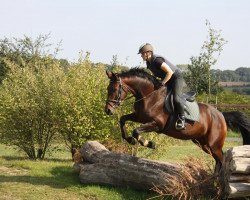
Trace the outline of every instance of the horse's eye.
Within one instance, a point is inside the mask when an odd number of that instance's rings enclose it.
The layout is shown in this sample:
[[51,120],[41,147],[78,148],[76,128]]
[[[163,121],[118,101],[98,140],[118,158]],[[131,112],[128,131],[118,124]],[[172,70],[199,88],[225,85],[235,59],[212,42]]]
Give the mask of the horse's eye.
[[113,93],[115,91],[113,86],[109,85],[107,88],[107,90],[111,93]]

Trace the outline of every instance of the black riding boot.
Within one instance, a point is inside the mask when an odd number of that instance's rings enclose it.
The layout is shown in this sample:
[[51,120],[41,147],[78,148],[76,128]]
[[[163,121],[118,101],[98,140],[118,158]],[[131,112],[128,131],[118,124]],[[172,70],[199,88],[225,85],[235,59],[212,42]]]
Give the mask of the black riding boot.
[[176,130],[180,130],[185,129],[185,119],[184,115],[178,115],[178,117],[175,125],[176,129]]

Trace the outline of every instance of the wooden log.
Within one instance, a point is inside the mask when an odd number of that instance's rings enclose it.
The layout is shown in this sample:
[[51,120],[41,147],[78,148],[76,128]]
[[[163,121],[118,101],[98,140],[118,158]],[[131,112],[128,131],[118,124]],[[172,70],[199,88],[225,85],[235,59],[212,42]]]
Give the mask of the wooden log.
[[229,180],[227,181],[232,182],[243,182],[250,183],[250,175],[240,174],[232,174],[229,178]]
[[224,194],[223,195],[224,198],[246,197],[250,197],[250,145],[246,145],[244,146],[240,146],[229,149],[224,155],[223,166],[223,170],[221,175],[220,176],[223,188],[222,189]]
[[235,158],[230,161],[230,167],[231,173],[250,174],[250,158],[238,157],[233,157]]
[[165,187],[171,184],[171,181],[181,178],[181,174],[182,169],[180,165],[176,165],[165,162],[162,162],[139,158],[127,154],[111,152],[98,142],[94,141],[86,142],[81,149],[81,153],[84,162],[79,165],[75,166],[76,169],[80,169],[79,175],[81,183],[88,184],[98,184],[116,186],[129,186],[136,189],[141,189],[146,190],[150,189],[155,186],[160,187]]
[[242,145],[244,146],[239,146],[232,148],[227,151],[227,154],[228,158],[226,159],[231,159],[235,157],[239,157],[250,158],[250,145]]
[[250,183],[229,183],[229,186],[230,190],[228,198],[243,197],[249,197],[250,195]]

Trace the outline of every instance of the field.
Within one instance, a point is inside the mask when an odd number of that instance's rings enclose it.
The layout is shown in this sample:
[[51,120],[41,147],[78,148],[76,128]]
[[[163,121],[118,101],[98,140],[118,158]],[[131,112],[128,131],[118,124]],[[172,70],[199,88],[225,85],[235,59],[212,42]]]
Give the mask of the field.
[[[53,152],[43,161],[32,161],[26,158],[22,153],[15,149],[6,145],[0,144],[0,199],[3,200],[21,199],[36,200],[40,200],[44,199],[49,200],[55,199],[66,200],[72,199],[73,200],[120,200],[144,200],[156,196],[156,193],[136,191],[129,188],[118,188],[93,185],[89,185],[85,186],[80,184],[78,176],[73,170],[72,166],[73,164],[70,153],[62,146],[60,151]],[[191,156],[208,161],[212,164],[212,159],[189,141],[179,141],[171,139],[167,139],[167,143],[158,141],[158,148],[155,150],[146,149],[138,146],[138,156],[172,162],[183,162]],[[225,145],[224,151],[225,150],[233,146],[240,145],[241,141],[237,138],[235,139],[228,139]],[[169,138],[165,136],[159,136],[163,137]]]
[[224,87],[222,88],[226,91],[233,92],[240,94],[249,96],[250,92],[249,94],[250,89],[250,85],[245,85],[239,86],[235,85],[229,86],[231,85]]

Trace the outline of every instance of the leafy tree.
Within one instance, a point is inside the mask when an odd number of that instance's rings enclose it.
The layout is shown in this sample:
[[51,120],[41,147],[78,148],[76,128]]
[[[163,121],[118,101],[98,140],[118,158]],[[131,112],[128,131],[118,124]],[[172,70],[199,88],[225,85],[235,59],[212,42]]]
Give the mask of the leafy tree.
[[236,71],[230,70],[223,70],[225,71],[217,70],[211,70],[212,77],[217,77],[215,76],[219,77],[220,81],[224,81],[229,82],[238,81],[240,80],[240,76],[239,75],[234,72]]
[[0,104],[0,133],[1,140],[7,144],[16,145],[25,152],[32,159],[43,159],[48,148],[54,137],[59,134],[64,136],[65,140],[69,145],[69,147],[77,146],[81,146],[84,141],[91,139],[97,139],[104,140],[119,131],[114,128],[114,122],[115,118],[111,118],[104,113],[104,108],[106,96],[107,78],[105,74],[105,67],[97,66],[90,62],[89,57],[89,53],[82,60],[81,56],[77,63],[73,64],[66,70],[60,66],[60,61],[54,59],[49,56],[45,57],[37,57],[35,62],[29,62],[20,67],[19,63],[16,63],[6,58],[5,63],[9,70],[7,78],[4,79],[1,89]]
[[111,62],[109,66],[106,68],[110,71],[112,71],[117,70],[115,69],[119,66],[118,57],[117,55],[113,55],[112,58]]
[[114,55],[113,54],[112,59],[109,66],[108,64],[107,66],[107,70],[115,72],[118,72],[124,70],[128,70],[128,68],[129,67],[125,66],[118,61],[118,57],[117,55]]
[[250,68],[242,67],[238,68],[235,70],[235,72],[240,78],[240,81],[246,82],[250,82]]
[[[18,44],[14,42],[6,49],[12,49],[11,47],[16,45],[18,46],[1,57],[2,63],[7,70],[7,72],[0,87],[0,134],[1,141],[10,145],[15,145],[21,149],[32,159],[43,159],[53,139],[57,136],[63,136],[70,148],[74,146],[81,146],[84,141],[96,139],[103,140],[111,137],[113,138],[120,137],[120,133],[118,119],[121,113],[128,112],[133,107],[131,103],[132,99],[126,102],[121,108],[117,110],[117,114],[112,117],[108,116],[104,113],[104,109],[107,92],[108,79],[105,73],[106,65],[99,63],[94,65],[90,60],[90,54],[88,51],[85,56],[81,55],[77,63],[69,63],[65,60],[57,60],[49,53],[39,48],[48,47],[45,42],[41,42],[42,46],[36,46],[37,51],[22,51],[26,46],[26,40],[16,40],[23,41]],[[30,49],[36,49],[32,45],[28,45]],[[125,69],[122,65],[116,69]],[[14,49],[20,49],[16,53]],[[38,43],[31,42],[33,45]],[[23,42],[24,47],[21,48]]]
[[[55,78],[54,67],[58,67],[59,65],[49,52],[48,47],[52,46],[48,43],[49,35],[39,35],[35,40],[26,36],[22,39],[13,38],[11,39],[5,38],[0,41],[0,64],[1,78],[3,84],[1,88],[1,94],[0,98],[1,102],[0,109],[1,138],[6,143],[16,145],[26,152],[29,157],[33,159],[43,159],[49,143],[55,133],[53,125],[53,112],[50,112],[56,88]],[[59,48],[56,48],[54,52],[56,54]]]
[[1,139],[7,144],[16,145],[21,149],[32,159],[43,159],[50,142],[57,131],[56,123],[57,121],[56,111],[54,108],[58,95],[58,84],[63,82],[64,73],[57,63],[53,63],[52,61],[44,62],[44,60],[37,60],[35,68],[27,64],[22,68],[14,63],[13,62],[5,61],[9,69],[9,73],[7,77],[3,82],[1,89],[0,103],[0,119]]
[[199,94],[201,94],[207,91],[207,75],[203,72],[207,70],[206,69],[203,59],[204,58],[200,56],[198,57],[191,57],[191,65],[188,65],[188,70],[185,75],[185,79],[187,84],[190,88],[192,90],[198,93]]
[[106,96],[106,89],[108,84],[108,80],[106,76],[105,67],[101,67],[99,64],[98,67],[94,66],[85,56],[85,59],[80,59],[78,63],[73,64],[66,74],[66,81],[63,87],[64,92],[62,93],[60,107],[58,115],[61,116],[60,121],[60,131],[64,136],[65,139],[71,147],[80,146],[87,140],[91,140],[95,139],[104,140],[108,138],[115,131],[111,131],[115,120],[111,118],[104,113],[104,109]]
[[[52,47],[52,44],[48,43],[49,38],[50,40],[50,35],[48,34],[44,34],[46,35],[39,35],[37,38],[33,39],[31,37],[25,36],[22,38],[8,38],[0,39],[0,84],[2,81],[6,76],[8,72],[8,67],[6,64],[5,60],[7,59],[10,61],[15,63],[17,67],[21,67],[22,68],[26,66],[28,65],[26,64],[33,65],[35,68],[37,60],[42,59],[44,58],[46,63],[46,58],[49,57],[52,59],[55,59],[55,57],[60,49],[59,46],[60,48],[61,43],[60,43],[55,47],[53,52],[50,52],[50,48]],[[64,60],[64,65],[66,64]]]
[[245,82],[250,82],[250,68],[245,67],[241,67],[234,70],[226,70],[222,71],[217,69],[217,70],[212,69],[211,72],[212,76],[215,77],[217,76],[221,78],[220,79],[221,81],[230,82],[236,82],[240,81]]
[[203,43],[200,55],[196,57],[191,57],[191,63],[188,67],[188,71],[186,73],[185,78],[188,85],[198,93],[202,93],[204,92],[208,94],[210,96],[212,87],[217,87],[218,85],[218,80],[212,78],[211,73],[210,71],[212,66],[215,65],[223,48],[223,46],[227,43],[221,35],[220,31],[214,30],[216,29],[211,28],[209,21],[206,21],[206,25],[208,29],[208,39]]

